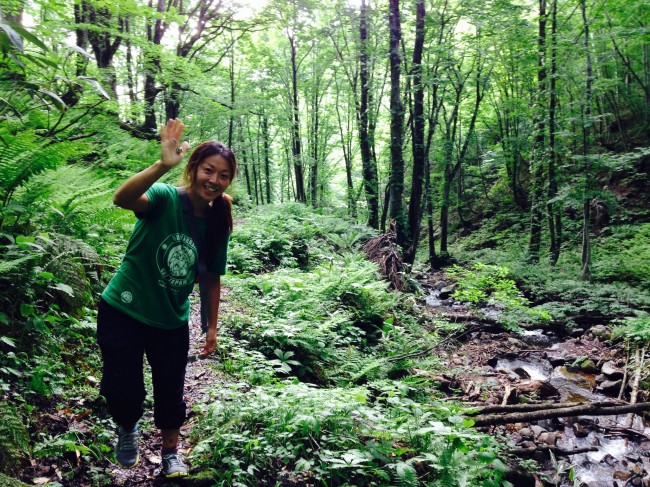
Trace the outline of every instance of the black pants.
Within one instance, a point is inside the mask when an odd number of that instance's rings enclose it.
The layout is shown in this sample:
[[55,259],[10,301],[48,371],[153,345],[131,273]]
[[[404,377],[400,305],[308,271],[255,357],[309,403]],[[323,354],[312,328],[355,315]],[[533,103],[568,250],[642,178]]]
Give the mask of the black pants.
[[189,329],[187,325],[177,329],[165,330],[146,325],[117,310],[101,299],[98,310],[97,329],[97,337],[103,360],[103,375],[101,383],[101,394],[106,398],[109,410],[117,425],[128,426],[135,424],[143,414],[143,403],[146,395],[143,372],[143,358],[145,354],[151,367],[154,396],[154,422],[157,427],[163,429],[179,429],[186,418],[186,405],[183,399],[185,372],[189,347]]

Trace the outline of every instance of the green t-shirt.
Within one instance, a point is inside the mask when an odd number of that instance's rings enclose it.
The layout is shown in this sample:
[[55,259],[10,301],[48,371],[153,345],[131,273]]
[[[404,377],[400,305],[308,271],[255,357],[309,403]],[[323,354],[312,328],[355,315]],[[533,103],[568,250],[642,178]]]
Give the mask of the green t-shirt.
[[[198,253],[183,212],[182,203],[177,189],[169,184],[156,183],[145,193],[149,199],[147,211],[139,214],[127,247],[121,266],[104,291],[102,297],[108,304],[147,325],[167,329],[179,328],[189,321],[189,297],[195,282],[195,272]],[[228,240],[216,251],[213,261],[207,264],[208,271],[223,276],[226,272]],[[196,223],[200,234],[204,236],[205,220],[196,216]]]

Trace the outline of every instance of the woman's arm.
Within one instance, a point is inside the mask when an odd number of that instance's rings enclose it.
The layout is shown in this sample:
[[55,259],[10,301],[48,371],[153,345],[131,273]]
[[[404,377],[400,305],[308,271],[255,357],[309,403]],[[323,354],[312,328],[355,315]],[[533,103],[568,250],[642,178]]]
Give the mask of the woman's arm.
[[206,335],[206,343],[199,355],[199,357],[204,358],[211,354],[215,349],[217,345],[217,338],[218,316],[220,301],[221,286],[220,281],[221,275],[209,272],[207,274],[207,282],[208,286],[207,293],[209,310],[208,311],[208,329]]
[[158,179],[171,169],[180,163],[190,145],[186,141],[180,146],[181,152],[176,151],[185,126],[177,119],[170,119],[161,131],[161,159],[150,166],[129,178],[115,193],[113,199],[114,204],[122,208],[132,210],[136,212],[142,212],[147,209],[148,199],[145,193]]

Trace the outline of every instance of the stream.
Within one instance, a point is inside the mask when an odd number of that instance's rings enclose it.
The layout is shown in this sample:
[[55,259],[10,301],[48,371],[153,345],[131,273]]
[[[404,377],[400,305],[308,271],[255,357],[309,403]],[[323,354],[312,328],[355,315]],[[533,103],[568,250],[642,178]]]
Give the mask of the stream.
[[[454,354],[453,364],[481,367],[488,375],[500,377],[498,384],[510,383],[514,385],[523,382],[541,381],[553,391],[548,397],[556,402],[585,403],[616,400],[621,381],[618,375],[623,370],[617,367],[611,349],[606,347],[588,332],[576,337],[559,338],[545,330],[532,330],[522,334],[506,333],[471,332],[468,339]],[[524,425],[516,425],[517,432],[508,431],[513,448],[531,448],[548,445],[567,451],[592,447],[598,450],[551,459],[545,454],[534,455],[543,470],[539,473],[545,485],[591,487],[650,486],[650,425],[639,415],[634,415],[632,429],[625,428],[627,415],[614,416],[581,416],[539,421]],[[463,306],[444,298],[439,289],[432,289],[425,301],[430,311],[452,318]],[[481,316],[494,320],[498,318],[499,310],[481,309]],[[587,357],[591,359],[593,367],[578,368],[574,362]],[[495,378],[488,379],[495,390]]]

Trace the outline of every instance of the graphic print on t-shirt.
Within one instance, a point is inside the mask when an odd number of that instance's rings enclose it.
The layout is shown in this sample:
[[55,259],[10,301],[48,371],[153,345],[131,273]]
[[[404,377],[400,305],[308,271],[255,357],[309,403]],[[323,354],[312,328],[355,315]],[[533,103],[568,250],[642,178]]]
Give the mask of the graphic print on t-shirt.
[[180,287],[194,281],[195,265],[198,257],[196,247],[191,237],[181,233],[177,233],[168,236],[160,245],[157,250],[156,256],[156,260],[160,274],[164,282],[174,287]]

